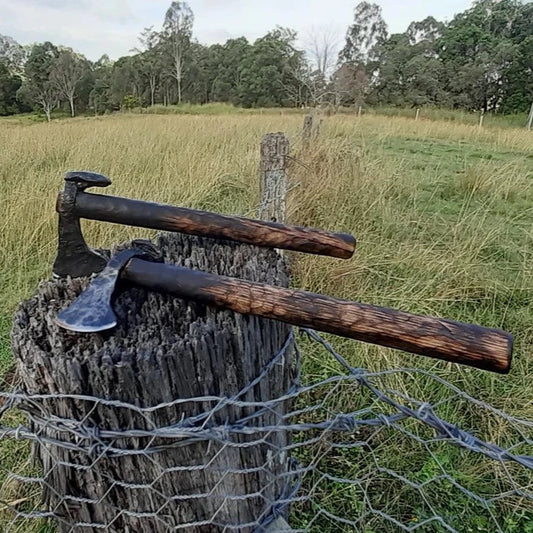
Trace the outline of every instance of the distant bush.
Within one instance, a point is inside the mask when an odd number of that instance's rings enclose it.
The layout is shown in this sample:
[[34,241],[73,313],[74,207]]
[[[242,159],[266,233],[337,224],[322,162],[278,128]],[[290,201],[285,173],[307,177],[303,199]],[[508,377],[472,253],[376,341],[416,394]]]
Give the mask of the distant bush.
[[296,113],[302,113],[302,110],[298,108],[247,108],[237,107],[228,103],[219,103],[193,104],[186,103],[178,105],[170,105],[166,106],[159,104],[147,107],[144,112],[151,114],[173,114],[196,115],[215,115],[238,114],[275,114],[282,115]]
[[125,95],[122,101],[121,108],[124,109],[130,110],[136,108],[140,108],[142,104],[141,101],[140,97],[129,94]]
[[186,103],[178,105],[164,105],[158,104],[151,106],[146,109],[146,113],[157,114],[207,114],[212,115],[241,113],[246,111],[244,109],[235,107],[231,104],[223,103],[193,104]]

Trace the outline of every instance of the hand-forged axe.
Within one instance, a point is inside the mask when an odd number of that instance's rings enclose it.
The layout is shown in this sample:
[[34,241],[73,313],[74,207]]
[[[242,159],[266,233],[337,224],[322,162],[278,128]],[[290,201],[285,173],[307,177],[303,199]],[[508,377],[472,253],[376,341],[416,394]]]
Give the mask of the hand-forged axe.
[[284,249],[347,259],[351,257],[355,249],[355,240],[353,236],[325,231],[239,217],[235,217],[197,210],[118,197],[85,193],[85,189],[92,186],[106,187],[112,183],[107,177],[93,172],[67,172],[65,179],[65,188],[58,196],[56,209],[59,214],[59,229],[58,252],[52,270],[56,277],[75,277],[88,276],[105,268],[106,260],[87,246],[82,236],[79,219],[83,218],[148,228],[230,240],[265,247]]
[[[99,332],[116,326],[116,318],[112,309],[112,297],[119,279],[156,291],[245,314],[256,315],[405,351],[506,374],[510,368],[513,340],[511,335],[504,331],[349,301],[303,291],[282,288],[193,270],[175,265],[157,263],[157,253],[149,243],[138,241],[138,247],[120,252],[114,256],[76,301],[58,314],[57,321],[60,326],[76,332]],[[181,213],[188,222],[191,210],[112,197],[110,206],[119,207],[123,201],[131,209],[145,209],[148,204],[153,211],[135,219],[136,223],[131,223],[131,214],[126,210],[113,213],[113,208],[98,210],[98,200],[87,201],[85,197],[96,196],[83,193],[85,183],[77,186],[76,206],[69,212],[79,216],[154,228],[183,231],[175,228],[185,225],[188,233],[228,238],[242,242],[344,257],[350,256],[355,241],[350,236],[309,229],[193,211],[194,224],[175,218]],[[82,265],[83,276],[101,270],[101,264],[91,272],[86,259],[72,262],[76,267]],[[68,224],[61,220],[62,210],[58,209],[60,213],[60,258],[62,245],[61,236]],[[163,214],[170,210],[173,214],[172,223],[162,224]],[[97,175],[76,172],[74,178],[78,180]],[[202,219],[212,222],[207,229],[201,227]],[[67,186],[76,181],[68,174]],[[316,252],[317,240],[323,247]],[[157,221],[149,217],[155,213]],[[235,224],[241,229],[234,232]],[[335,254],[340,249],[345,252]]]

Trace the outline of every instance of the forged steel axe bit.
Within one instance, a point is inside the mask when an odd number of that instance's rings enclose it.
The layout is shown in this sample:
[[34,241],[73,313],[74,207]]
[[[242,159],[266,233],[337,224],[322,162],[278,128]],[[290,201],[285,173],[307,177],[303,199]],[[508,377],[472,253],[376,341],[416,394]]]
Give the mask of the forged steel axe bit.
[[96,252],[88,247],[81,232],[79,215],[76,211],[76,199],[85,189],[92,186],[101,187],[107,187],[111,182],[106,176],[89,172],[68,172],[65,176],[65,189],[58,195],[56,210],[59,214],[58,237],[58,252],[53,267],[53,273],[55,277],[77,277],[86,276],[102,270],[106,264],[106,259]]
[[157,253],[149,241],[140,241],[134,241],[135,248],[125,250],[113,256],[99,275],[95,278],[70,307],[58,314],[56,321],[62,328],[85,333],[91,333],[103,331],[114,328],[117,324],[117,318],[112,307],[112,298],[122,270],[131,258],[137,257],[152,261],[161,261],[158,257]]
[[353,302],[298,290],[287,289],[203,272],[168,264],[153,264],[151,255],[141,251],[127,250],[116,255],[105,269],[70,307],[59,313],[57,321],[60,326],[77,332],[96,332],[115,327],[116,321],[111,305],[111,297],[120,278],[151,290],[238,312],[282,321],[296,326],[307,327],[342,336],[444,360],[502,373],[508,373],[510,366],[513,340],[511,335],[503,331],[437,318],[422,316],[391,309]]

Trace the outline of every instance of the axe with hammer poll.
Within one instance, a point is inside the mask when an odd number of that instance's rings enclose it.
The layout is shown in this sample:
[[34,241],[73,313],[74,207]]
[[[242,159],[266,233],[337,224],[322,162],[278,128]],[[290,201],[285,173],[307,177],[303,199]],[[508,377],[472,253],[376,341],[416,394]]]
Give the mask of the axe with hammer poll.
[[57,206],[59,214],[59,248],[53,271],[56,277],[79,277],[101,272],[72,304],[57,315],[57,323],[62,327],[75,332],[95,333],[116,327],[117,320],[112,308],[112,299],[119,280],[124,280],[151,290],[246,314],[255,315],[430,357],[506,374],[510,368],[513,340],[510,334],[501,330],[409,313],[397,310],[349,301],[304,291],[275,287],[265,284],[217,275],[159,262],[157,250],[147,241],[134,241],[134,248],[119,252],[108,261],[87,246],[81,234],[79,219],[85,218],[232,240],[257,245],[346,258],[352,257],[356,240],[348,235],[223,215],[129,199],[84,193],[88,185],[107,186],[111,182],[104,176],[86,172],[67,173],[65,190],[59,195]]

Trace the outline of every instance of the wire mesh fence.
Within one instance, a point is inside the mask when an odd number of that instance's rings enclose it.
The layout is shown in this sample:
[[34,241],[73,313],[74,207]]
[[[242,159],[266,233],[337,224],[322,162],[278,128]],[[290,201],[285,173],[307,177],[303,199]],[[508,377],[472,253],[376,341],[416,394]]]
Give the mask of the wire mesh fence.
[[[350,366],[323,337],[307,329],[298,343],[303,350],[320,349],[324,362],[326,376],[296,375],[285,395],[267,402],[248,401],[249,393],[282,361],[293,335],[258,376],[236,395],[188,398],[149,407],[82,395],[26,395],[15,386],[0,394],[0,530],[26,532],[85,531],[269,531],[276,518],[284,516],[293,531],[361,531],[366,533],[396,531],[533,531],[533,421],[515,418],[470,396],[457,387],[424,370],[407,369],[372,372]],[[182,417],[171,425],[158,425],[160,411],[179,410],[186,404],[196,404],[195,416]],[[119,419],[125,411],[136,424],[119,431],[108,427],[110,416]],[[58,407],[57,400],[79,407],[82,418],[65,417]],[[430,387],[439,399],[430,405],[421,393]],[[204,456],[188,454],[189,447],[202,443]],[[264,425],[265,412],[277,413],[276,424]],[[212,509],[206,517],[193,513],[191,503],[197,508]],[[264,459],[261,464],[241,459],[251,454]],[[257,511],[253,517],[243,511],[242,502]],[[281,432],[285,439],[272,439]]]

